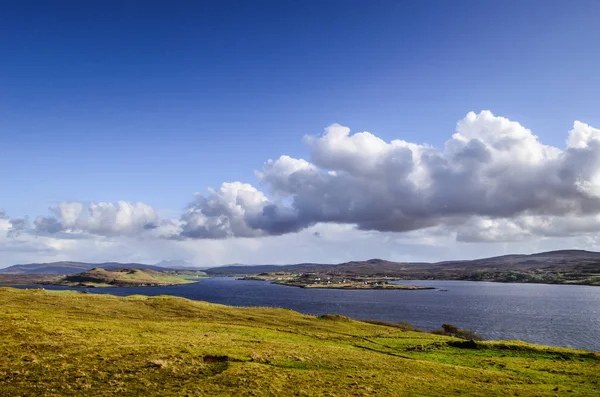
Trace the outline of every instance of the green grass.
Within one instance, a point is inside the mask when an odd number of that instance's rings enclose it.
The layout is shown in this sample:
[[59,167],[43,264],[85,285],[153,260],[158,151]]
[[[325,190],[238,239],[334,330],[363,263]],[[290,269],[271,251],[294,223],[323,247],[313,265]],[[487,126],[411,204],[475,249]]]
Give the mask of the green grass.
[[282,395],[315,396],[427,395],[434,396],[463,395],[532,395],[597,395],[600,384],[600,354],[590,352],[503,341],[478,342],[471,349],[459,344],[454,347],[448,343],[465,342],[458,339],[351,320],[342,316],[307,316],[285,309],[237,308],[167,296],[151,297],[142,296],[120,297],[63,291],[23,290],[0,288],[0,396],[118,396],[219,395],[278,396]]
[[108,269],[96,268],[78,274],[68,275],[50,282],[51,284],[84,287],[120,287],[150,285],[156,286],[194,283],[199,276],[196,274],[192,274],[173,272],[161,272],[145,269]]

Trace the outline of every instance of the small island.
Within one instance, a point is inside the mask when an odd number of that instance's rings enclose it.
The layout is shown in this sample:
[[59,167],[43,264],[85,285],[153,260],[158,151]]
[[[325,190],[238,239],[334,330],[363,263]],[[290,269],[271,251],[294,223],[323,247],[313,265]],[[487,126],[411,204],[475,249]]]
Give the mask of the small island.
[[63,276],[48,280],[41,281],[41,284],[91,288],[100,287],[129,287],[152,286],[167,286],[193,283],[197,281],[196,279],[203,276],[204,272],[192,271],[158,271],[147,269],[123,268],[113,268],[109,269],[97,268],[96,268],[76,274]]
[[355,277],[340,275],[323,274],[315,272],[310,272],[298,274],[283,272],[266,272],[255,275],[242,277],[239,280],[247,280],[268,281],[275,284],[305,288],[349,289],[375,289],[398,290],[422,290],[435,289],[431,287],[395,284],[389,283],[395,279],[386,277]]

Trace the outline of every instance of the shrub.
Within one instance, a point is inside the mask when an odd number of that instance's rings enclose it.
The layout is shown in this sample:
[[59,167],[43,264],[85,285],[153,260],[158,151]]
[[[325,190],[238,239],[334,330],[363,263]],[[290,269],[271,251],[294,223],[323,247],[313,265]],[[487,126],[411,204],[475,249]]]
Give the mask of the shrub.
[[473,341],[480,341],[485,339],[482,336],[471,330],[467,329],[460,329],[454,325],[446,323],[442,325],[442,330],[434,330],[429,332],[433,334],[450,336]]
[[459,331],[457,327],[451,324],[448,324],[446,323],[442,325],[442,329],[443,329],[445,333],[450,334],[452,335],[457,333]]
[[458,330],[456,336],[463,339],[474,341],[480,341],[485,339],[483,337],[472,330],[466,329],[462,330]]

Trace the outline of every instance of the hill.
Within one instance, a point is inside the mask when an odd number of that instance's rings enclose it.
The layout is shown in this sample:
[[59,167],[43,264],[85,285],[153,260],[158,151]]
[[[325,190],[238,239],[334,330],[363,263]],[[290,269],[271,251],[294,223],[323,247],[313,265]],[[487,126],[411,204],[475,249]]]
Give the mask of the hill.
[[113,268],[109,269],[95,268],[88,271],[72,275],[68,275],[54,280],[45,282],[45,284],[85,287],[126,287],[149,286],[161,286],[191,283],[203,273],[201,272],[178,272],[176,271],[160,272],[148,269]]
[[447,336],[412,331],[407,326],[371,324],[333,315],[314,317],[283,309],[265,308],[236,308],[166,296],[152,297],[140,296],[120,297],[63,291],[21,290],[0,287],[0,374],[2,395],[91,396],[140,395],[149,396],[187,395],[192,396],[224,395],[255,396],[289,395],[332,396],[473,395],[477,396],[532,395],[595,395],[599,387],[600,355],[596,353],[506,341],[471,342]]
[[[400,279],[438,279],[484,281],[582,284],[587,285],[600,285],[600,253],[580,250],[560,250],[527,255],[509,255],[471,260],[461,260],[432,263],[413,263],[388,261],[381,259],[372,259],[364,261],[354,261],[337,264],[304,263],[292,265],[234,265],[209,268],[204,271],[211,276],[244,276],[276,272],[325,274],[348,277],[384,277]],[[191,270],[199,269],[185,267],[180,269],[135,263],[116,263],[55,262],[36,264],[16,265],[0,270],[0,274],[17,275],[40,274],[67,275],[79,273],[96,268],[111,269],[116,268],[145,269],[158,271]],[[181,262],[164,261],[158,262],[172,266]]]
[[207,274],[217,276],[222,275],[226,276],[231,275],[243,275],[263,273],[286,271],[287,272],[306,272],[321,271],[325,268],[330,267],[335,265],[322,264],[304,263],[303,264],[285,265],[244,265],[240,264],[215,267],[206,269]]
[[78,273],[96,268],[110,269],[115,268],[124,268],[147,269],[159,271],[173,270],[163,267],[138,263],[120,263],[116,262],[94,263],[64,261],[59,262],[47,263],[20,264],[11,266],[6,268],[0,269],[0,274],[52,274],[56,275],[67,274],[73,274]]
[[600,285],[600,253],[580,250],[562,250],[526,255],[510,255],[472,260],[463,260],[432,263],[417,263],[395,262],[378,259],[363,261],[354,261],[332,265],[314,264],[255,266],[230,266],[211,268],[205,271],[210,275],[250,275],[269,272],[282,272],[303,273],[310,272],[351,277],[392,277],[400,279],[439,279],[485,281],[557,283]]

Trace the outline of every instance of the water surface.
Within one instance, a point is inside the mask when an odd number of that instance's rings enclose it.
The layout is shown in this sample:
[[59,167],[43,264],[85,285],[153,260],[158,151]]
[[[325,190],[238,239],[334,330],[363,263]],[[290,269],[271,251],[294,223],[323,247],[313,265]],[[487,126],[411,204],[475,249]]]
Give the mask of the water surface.
[[[571,347],[600,351],[600,287],[557,285],[453,281],[405,281],[404,284],[433,286],[436,290],[347,290],[307,289],[271,284],[267,282],[226,278],[209,278],[193,284],[164,287],[97,288],[87,290],[94,293],[108,293],[122,296],[134,294],[155,295],[168,294],[192,299],[237,306],[261,306],[289,308],[306,314],[319,315],[329,313],[336,313],[359,319],[374,319],[397,322],[405,321],[424,329],[439,329],[442,323],[451,323],[461,328],[469,328],[489,339],[515,339],[542,344]],[[65,287],[50,287],[47,289],[70,289]]]

